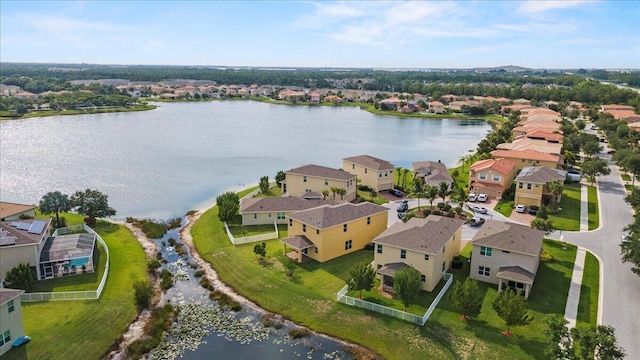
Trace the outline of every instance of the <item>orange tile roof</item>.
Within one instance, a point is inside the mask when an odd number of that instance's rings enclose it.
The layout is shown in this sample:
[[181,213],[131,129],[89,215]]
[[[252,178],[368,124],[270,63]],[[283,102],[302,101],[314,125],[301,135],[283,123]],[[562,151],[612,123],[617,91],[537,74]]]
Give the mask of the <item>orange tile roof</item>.
[[525,150],[495,150],[491,152],[491,155],[496,158],[509,158],[530,160],[543,161],[552,161],[556,163],[560,161],[560,157],[561,156],[542,152],[531,149],[527,149]]
[[471,165],[470,169],[476,171],[487,169],[491,169],[505,175],[512,171],[515,168],[516,164],[514,161],[507,159],[502,158],[498,159],[490,159],[482,160],[478,161],[472,165]]

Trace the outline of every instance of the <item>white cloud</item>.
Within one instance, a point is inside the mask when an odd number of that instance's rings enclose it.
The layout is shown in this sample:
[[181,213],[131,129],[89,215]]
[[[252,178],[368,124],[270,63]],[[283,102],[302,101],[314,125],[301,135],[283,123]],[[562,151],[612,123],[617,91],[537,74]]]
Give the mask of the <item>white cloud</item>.
[[568,8],[575,7],[584,3],[592,2],[594,1],[576,0],[555,0],[553,1],[549,0],[545,1],[537,0],[529,0],[521,4],[516,10],[517,13],[524,14],[536,14],[544,12],[549,10],[564,9]]

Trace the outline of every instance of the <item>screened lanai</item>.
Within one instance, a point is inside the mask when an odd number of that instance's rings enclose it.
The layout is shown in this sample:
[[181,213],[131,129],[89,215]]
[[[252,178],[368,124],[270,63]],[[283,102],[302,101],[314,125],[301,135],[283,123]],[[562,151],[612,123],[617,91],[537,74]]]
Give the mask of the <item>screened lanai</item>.
[[48,238],[41,252],[40,261],[41,272],[45,279],[85,273],[89,273],[94,271],[94,263],[96,252],[95,246],[96,242],[96,238],[95,234],[84,233],[76,234],[64,235]]

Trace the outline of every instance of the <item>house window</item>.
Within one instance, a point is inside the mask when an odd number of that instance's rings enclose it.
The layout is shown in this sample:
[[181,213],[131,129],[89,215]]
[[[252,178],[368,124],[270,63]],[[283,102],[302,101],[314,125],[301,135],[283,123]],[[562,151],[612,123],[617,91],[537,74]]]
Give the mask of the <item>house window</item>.
[[443,262],[442,267],[442,272],[444,272],[446,268],[446,262],[447,261]]
[[305,255],[309,254],[308,253],[308,248],[304,248],[306,249],[302,249],[302,253]]
[[369,217],[367,217],[367,225],[370,225],[371,221],[371,218]]
[[319,229],[316,229],[316,234],[319,235],[320,231]]
[[385,175],[383,176],[387,177],[388,175],[388,171],[385,171]]
[[324,182],[325,185],[328,185],[329,184],[328,179],[325,179]]
[[480,255],[490,257],[492,256],[492,248],[483,246],[481,246],[480,249]]
[[380,171],[379,176],[380,177],[382,177],[382,173]]
[[293,222],[292,219],[289,219],[289,226],[292,227],[293,226]]
[[426,282],[426,276],[425,275],[421,275],[421,282]]
[[355,164],[352,164],[352,169],[355,169]]
[[445,253],[446,246],[444,246],[442,250],[443,253]]
[[479,177],[480,180],[486,180],[487,176],[487,174],[485,173],[480,173],[478,177]]
[[365,175],[366,174],[368,173],[368,169],[366,167],[364,170]]
[[528,183],[527,186],[527,190],[531,190],[532,188],[532,184]]
[[302,227],[302,231],[305,232],[306,232],[306,224],[303,224]]
[[254,219],[257,219],[257,213],[254,213]]
[[268,217],[271,218],[272,216],[271,212],[270,214],[269,212]]
[[400,255],[400,256],[402,259],[406,259],[406,250],[401,250]]
[[479,266],[478,274],[482,276],[490,277],[490,269],[489,267]]
[[523,159],[520,161],[524,163],[525,161],[525,159]]
[[346,224],[344,224],[343,227],[343,232],[347,232],[348,225]]
[[540,188],[538,187],[541,185],[537,184],[535,186],[536,188]]
[[541,162],[538,160],[536,160],[536,164],[539,164]]
[[506,254],[510,253],[510,251],[504,250],[501,251],[504,253],[508,253]]
[[352,247],[352,240],[349,240],[345,241],[345,250],[350,250]]
[[426,254],[424,256],[425,261],[428,261],[429,260],[429,256],[430,255]]
[[314,253],[317,254],[318,252],[318,248],[316,247],[314,247]]
[[0,346],[1,346],[11,341],[10,330],[7,330],[7,331],[1,334],[0,335]]
[[285,219],[285,213],[283,212],[279,212],[277,215],[277,219],[280,220]]
[[497,175],[493,175],[493,181],[495,182],[499,182],[501,178],[501,176]]
[[382,251],[383,247],[381,244],[377,244],[377,252],[378,254],[382,254],[383,250]]
[[521,182],[518,183],[518,188],[521,189],[523,188],[523,183]]
[[14,300],[10,300],[8,303],[8,313],[10,313],[14,311]]
[[307,176],[303,176],[303,182],[307,182]]

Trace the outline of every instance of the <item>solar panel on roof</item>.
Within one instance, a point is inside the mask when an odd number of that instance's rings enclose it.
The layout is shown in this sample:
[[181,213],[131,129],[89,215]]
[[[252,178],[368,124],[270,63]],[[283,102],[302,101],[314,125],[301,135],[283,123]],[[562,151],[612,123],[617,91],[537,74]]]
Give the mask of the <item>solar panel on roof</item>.
[[16,243],[16,237],[12,236],[10,237],[1,237],[0,240],[0,246],[13,245]]
[[30,228],[31,224],[29,223],[19,223],[17,227],[18,229],[23,230],[28,230]]
[[15,227],[16,227],[21,223],[17,222],[12,222],[11,221],[10,226]]
[[44,229],[46,225],[46,223],[47,222],[35,220],[31,225],[28,231],[29,233],[36,234],[41,234]]

